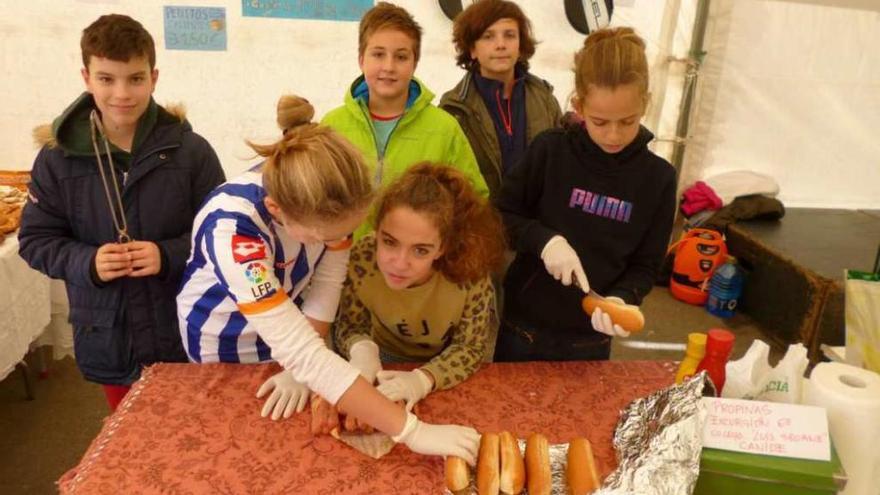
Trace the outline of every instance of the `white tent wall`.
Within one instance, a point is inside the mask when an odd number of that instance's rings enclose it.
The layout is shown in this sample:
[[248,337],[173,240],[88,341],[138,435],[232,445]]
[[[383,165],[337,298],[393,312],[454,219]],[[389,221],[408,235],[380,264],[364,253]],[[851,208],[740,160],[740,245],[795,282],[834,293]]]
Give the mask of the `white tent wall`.
[[[306,97],[315,105],[318,117],[339,104],[352,79],[357,75],[357,23],[309,20],[243,17],[240,1],[187,0],[182,6],[225,7],[228,33],[226,52],[165,50],[163,26],[163,2],[138,0],[30,0],[26,2],[5,2],[0,24],[0,59],[5,72],[0,84],[3,111],[0,116],[0,169],[30,169],[36,152],[29,133],[32,128],[57,116],[83,89],[79,40],[82,29],[103,13],[125,13],[141,21],[156,39],[159,80],[155,96],[160,103],[183,102],[195,129],[213,144],[229,176],[247,168],[252,156],[243,139],[272,140],[279,134],[274,125],[274,104],[282,93],[293,92]],[[683,58],[688,48],[696,0],[620,0],[615,8],[612,25],[631,25],[647,40],[648,56],[656,75],[651,84],[657,88],[648,121],[658,137],[670,138],[674,132],[681,91],[682,65],[666,62],[670,54]],[[571,70],[574,53],[585,39],[567,23],[562,1],[525,0],[518,2],[530,18],[539,46],[531,64],[532,72],[550,81],[564,109],[574,86]],[[424,29],[421,60],[415,74],[438,95],[456,85],[463,72],[455,66],[450,22],[434,0],[400,0],[396,3],[408,9]],[[669,157],[669,145],[658,142],[654,150]]]
[[712,0],[705,49],[708,53],[701,73],[698,103],[694,108],[692,125],[680,183],[685,186],[697,179],[732,170],[745,169],[770,175],[780,183],[780,199],[788,206],[828,208],[880,208],[880,139],[876,138],[880,123],[880,25],[880,2],[871,0]]

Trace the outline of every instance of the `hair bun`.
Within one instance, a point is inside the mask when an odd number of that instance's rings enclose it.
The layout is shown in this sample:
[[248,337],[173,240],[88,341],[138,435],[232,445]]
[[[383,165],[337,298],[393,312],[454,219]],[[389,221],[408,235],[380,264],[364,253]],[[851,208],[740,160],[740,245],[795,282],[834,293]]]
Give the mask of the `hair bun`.
[[311,123],[315,113],[314,107],[304,98],[294,95],[283,95],[279,100],[277,106],[277,123],[284,133],[297,127]]
[[592,48],[600,43],[610,40],[614,40],[620,43],[627,42],[634,43],[642,49],[646,48],[644,42],[635,32],[633,28],[629,27],[620,27],[612,28],[606,27],[592,32],[584,41],[583,48]]

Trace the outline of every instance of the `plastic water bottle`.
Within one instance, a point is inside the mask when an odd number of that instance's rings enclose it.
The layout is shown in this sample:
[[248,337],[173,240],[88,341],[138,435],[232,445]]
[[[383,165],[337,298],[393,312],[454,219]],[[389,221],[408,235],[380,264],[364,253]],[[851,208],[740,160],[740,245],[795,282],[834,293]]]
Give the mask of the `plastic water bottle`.
[[711,314],[723,318],[729,318],[733,316],[742,292],[744,281],[744,277],[737,265],[734,257],[728,256],[725,264],[718,268],[712,276],[709,283],[708,297],[706,303],[706,308]]

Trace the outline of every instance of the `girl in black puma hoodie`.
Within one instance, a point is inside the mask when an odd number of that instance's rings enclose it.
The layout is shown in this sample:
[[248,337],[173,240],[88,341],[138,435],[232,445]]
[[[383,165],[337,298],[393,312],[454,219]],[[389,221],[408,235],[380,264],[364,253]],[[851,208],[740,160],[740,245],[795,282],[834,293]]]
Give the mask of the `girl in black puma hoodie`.
[[639,124],[648,100],[648,73],[643,41],[629,28],[602,29],[591,34],[575,57],[575,95],[571,100],[577,115],[563,129],[549,130],[536,137],[520,163],[505,177],[498,202],[516,257],[506,276],[504,310],[494,360],[499,361],[608,359],[611,337],[628,335],[607,318],[594,325],[579,304],[587,289],[628,304],[639,305],[652,286],[670,236],[675,208],[676,176],[670,164],[646,148],[654,135]]

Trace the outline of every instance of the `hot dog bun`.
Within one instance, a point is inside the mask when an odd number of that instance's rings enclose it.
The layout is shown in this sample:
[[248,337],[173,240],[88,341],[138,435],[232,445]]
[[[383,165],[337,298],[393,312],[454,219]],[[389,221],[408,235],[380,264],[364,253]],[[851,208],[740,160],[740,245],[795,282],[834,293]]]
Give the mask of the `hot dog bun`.
[[525,482],[525,464],[516,439],[509,431],[504,431],[499,434],[500,448],[500,482],[499,484],[500,492],[506,495],[517,495],[522,492]]
[[481,439],[477,468],[477,487],[479,495],[498,495],[499,491],[500,476],[499,473],[500,467],[499,436],[494,433],[483,433]]
[[589,315],[592,315],[597,306],[609,315],[613,323],[619,325],[625,330],[631,333],[635,333],[641,331],[644,326],[644,317],[638,306],[619,303],[605,299],[591,291],[583,298],[582,303],[583,310]]
[[534,433],[528,437],[525,455],[525,460],[527,471],[527,486],[529,495],[550,495],[552,482],[550,469],[549,450],[549,445],[546,437],[538,433]]
[[569,445],[567,456],[566,475],[568,486],[569,494],[574,495],[586,495],[591,493],[601,485],[596,468],[590,442],[585,438],[579,437],[572,440]]
[[466,463],[462,458],[454,456],[449,456],[446,460],[445,469],[447,489],[454,494],[457,495],[464,492],[469,485],[469,476],[468,467]]

